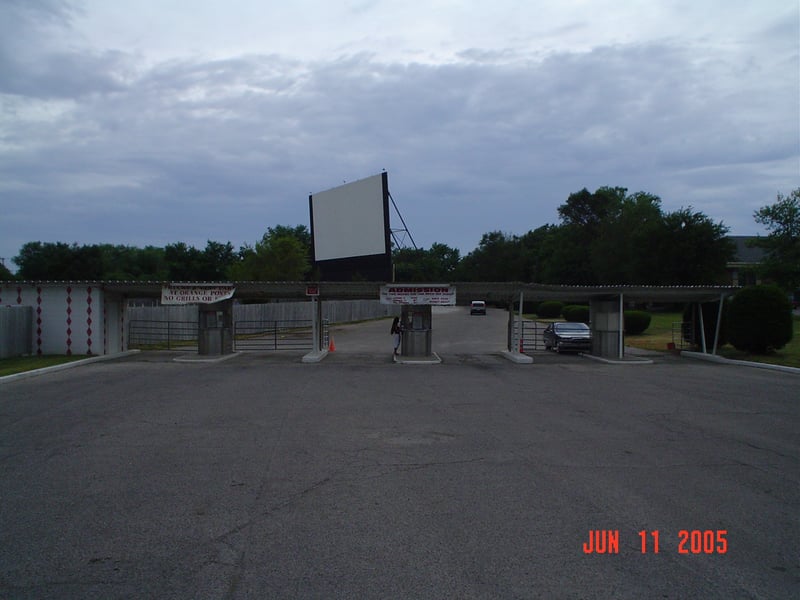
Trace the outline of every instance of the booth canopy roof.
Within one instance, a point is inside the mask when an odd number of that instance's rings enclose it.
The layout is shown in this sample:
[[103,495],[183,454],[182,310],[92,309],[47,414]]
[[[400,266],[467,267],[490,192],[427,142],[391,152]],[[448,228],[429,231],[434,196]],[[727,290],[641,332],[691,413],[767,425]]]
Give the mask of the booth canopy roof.
[[[525,300],[557,300],[575,302],[616,298],[622,293],[625,300],[641,302],[708,302],[732,295],[741,288],[730,286],[672,286],[604,285],[589,286],[573,285],[551,285],[515,282],[453,282],[446,284],[456,287],[457,304],[468,305],[473,299],[506,303],[517,300],[522,291]],[[387,284],[376,282],[270,282],[254,281],[232,282],[96,281],[6,281],[1,284],[6,287],[25,285],[46,286],[88,286],[99,287],[110,293],[118,294],[133,298],[160,297],[162,287],[177,283],[190,283],[209,286],[233,286],[237,289],[234,298],[243,300],[305,298],[308,285],[318,287],[321,299],[378,299],[380,287]],[[433,283],[402,283],[407,286],[429,286]],[[443,285],[440,281],[434,285]]]

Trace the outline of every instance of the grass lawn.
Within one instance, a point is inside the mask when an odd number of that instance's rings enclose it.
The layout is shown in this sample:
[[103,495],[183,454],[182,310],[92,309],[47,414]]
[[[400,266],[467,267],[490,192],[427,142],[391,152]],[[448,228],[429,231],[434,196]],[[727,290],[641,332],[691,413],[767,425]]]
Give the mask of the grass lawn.
[[46,355],[42,356],[16,357],[0,359],[0,377],[28,371],[89,358],[84,355],[74,355],[70,356],[60,355]]
[[[739,351],[728,344],[718,349],[718,354],[726,358],[782,365],[800,368],[800,317],[794,316],[794,334],[792,340],[782,349],[767,355],[760,355]],[[682,313],[652,313],[651,323],[647,331],[639,335],[627,335],[625,339],[626,345],[644,349],[666,351],[668,342],[672,342],[672,323],[681,321]],[[713,344],[713,340],[707,340],[708,349],[710,350]]]
[[[677,312],[671,313],[657,313],[651,313],[651,322],[648,328],[644,333],[637,335],[625,335],[625,344],[632,347],[650,350],[664,351],[668,351],[668,344],[673,342],[673,323],[680,323],[682,320],[682,313]],[[679,326],[675,325],[677,329],[675,343],[679,345],[680,337],[680,331]],[[713,341],[708,345],[713,345]]]
[[[656,312],[651,314],[652,318],[649,328],[643,333],[638,335],[625,335],[625,342],[627,346],[649,350],[667,351],[669,343],[673,342],[673,323],[681,323],[683,313],[677,312],[662,313]],[[718,355],[731,359],[767,363],[800,368],[800,316],[794,316],[794,334],[792,340],[782,349],[767,355],[760,355],[739,351],[729,345],[718,348]],[[538,319],[533,313],[524,317],[545,322],[562,320],[560,319]],[[710,353],[713,344],[713,340],[707,340],[707,346]],[[679,342],[679,329],[676,333],[677,338],[675,342]]]
[[737,350],[729,345],[723,347],[720,353],[724,357],[732,359],[753,361],[800,368],[800,316],[794,316],[793,338],[784,348],[767,355],[757,355]]

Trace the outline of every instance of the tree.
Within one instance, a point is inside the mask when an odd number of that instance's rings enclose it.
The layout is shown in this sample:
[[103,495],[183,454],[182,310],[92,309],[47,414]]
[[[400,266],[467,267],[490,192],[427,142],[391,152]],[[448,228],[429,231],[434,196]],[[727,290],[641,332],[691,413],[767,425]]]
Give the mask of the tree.
[[524,256],[523,261],[523,267],[524,271],[521,275],[520,280],[527,282],[554,283],[548,267],[553,263],[552,259],[556,246],[556,237],[559,231],[559,226],[547,224],[527,233],[520,237],[521,250]]
[[13,259],[19,268],[18,274],[22,279],[39,280],[158,280],[166,278],[167,273],[164,262],[164,250],[159,248],[148,247],[143,250],[138,248],[111,244],[77,246],[78,244],[30,242],[22,246],[18,255]]
[[552,232],[548,240],[550,249],[546,263],[541,267],[542,283],[577,285],[595,284],[597,281],[592,270],[590,258],[591,254],[589,245],[591,238],[587,241],[585,233],[580,225],[573,224],[557,226]]
[[203,279],[200,275],[203,270],[203,266],[202,262],[203,258],[201,251],[182,242],[165,245],[165,257],[169,281],[199,281]]
[[[52,243],[45,243],[39,241],[25,243],[20,250],[19,254],[12,259],[18,267],[18,278],[25,280],[52,280],[93,279],[97,277],[87,277],[73,265],[78,247],[76,244],[70,245],[62,242]],[[82,257],[82,263],[89,257]]]
[[620,187],[601,187],[591,194],[586,188],[570,195],[565,203],[557,209],[562,223],[556,235],[556,243],[550,258],[554,262],[549,267],[549,276],[565,284],[595,284],[600,282],[592,264],[592,248],[599,238],[603,227],[617,219],[621,211],[627,190]]
[[429,250],[406,248],[395,250],[393,254],[393,262],[395,269],[395,280],[403,282],[446,282],[452,280],[460,260],[459,250],[440,243],[433,243]]
[[592,194],[585,187],[580,191],[570,195],[565,203],[557,209],[563,225],[574,225],[590,229],[599,225],[609,217],[618,213],[622,202],[628,189],[620,187],[601,187]]
[[461,258],[459,249],[440,243],[433,243],[429,250],[429,257],[433,267],[433,277],[430,281],[449,281],[453,277],[460,262]]
[[516,236],[498,231],[494,231],[483,235],[478,247],[467,255],[460,263],[457,272],[457,278],[464,281],[511,281],[523,279],[524,267],[524,256],[520,239]]
[[762,276],[774,281],[786,291],[794,291],[800,288],[800,188],[795,188],[787,197],[778,192],[775,204],[763,207],[754,213],[755,220],[766,227],[770,234],[765,238],[759,237],[753,244],[767,250],[767,255],[762,265]]
[[20,249],[19,253],[11,259],[18,267],[17,275],[24,280],[37,280],[58,279],[49,276],[60,266],[66,266],[69,260],[69,245],[60,243],[56,245],[39,241],[25,243]]
[[308,250],[296,233],[299,228],[287,228],[282,226],[278,228],[269,228],[260,241],[253,247],[246,245],[240,249],[238,259],[230,269],[230,278],[235,281],[245,281],[249,280],[264,281],[301,281],[310,270]]
[[131,259],[129,270],[130,278],[134,280],[145,281],[162,281],[168,279],[167,275],[168,271],[166,262],[165,251],[163,248],[148,245],[144,249],[132,248],[130,253]]
[[661,285],[694,285],[711,284],[721,282],[725,275],[725,265],[734,255],[734,245],[727,236],[728,228],[721,223],[714,223],[708,216],[689,207],[664,215],[662,229],[647,250],[657,256],[655,276],[650,283]]
[[305,225],[297,225],[293,227],[284,225],[276,225],[278,226],[268,228],[267,233],[270,236],[275,238],[287,236],[296,238],[300,242],[302,246],[310,248],[311,244],[311,235],[308,229]]
[[130,246],[105,244],[80,246],[76,244],[31,242],[25,244],[13,260],[19,266],[19,274],[23,279],[38,280],[148,280],[203,281],[224,280],[235,258],[235,252],[230,242],[223,244],[209,240],[205,250],[201,251],[182,242],[168,245],[164,248],[148,246],[143,249]]
[[230,241],[224,244],[208,240],[200,261],[200,273],[198,273],[198,280],[207,281],[225,281],[228,273],[236,258],[236,254]]
[[656,238],[663,225],[660,197],[642,192],[638,192],[620,200],[614,212],[607,215],[597,228],[597,235],[591,243],[590,261],[595,280],[599,282],[609,283],[646,284],[654,283],[658,277],[658,256],[650,250],[652,240]]
[[625,187],[601,187],[592,194],[585,189],[570,195],[566,203],[557,209],[563,223],[549,235],[550,250],[545,264],[539,269],[543,282],[590,285],[599,284],[689,285],[715,283],[724,276],[726,263],[733,254],[733,246],[726,236],[727,228],[721,223],[716,224],[705,215],[688,208],[665,214],[661,211],[661,198],[643,191],[628,195]]
[[204,251],[188,246],[183,242],[167,245],[164,250],[164,255],[168,276],[171,281],[223,281],[227,279],[227,274],[237,258],[231,242],[222,243],[208,240]]
[[15,275],[8,269],[4,263],[0,262],[0,281],[12,281],[16,279]]
[[78,246],[74,244],[70,248],[72,256],[71,260],[64,274],[64,279],[71,280],[100,280],[104,279],[104,259],[101,247],[97,245],[88,245]]
[[141,248],[131,246],[104,244],[99,246],[103,263],[103,274],[102,279],[106,280],[137,281],[162,281],[168,279],[168,273],[164,249],[152,246]]

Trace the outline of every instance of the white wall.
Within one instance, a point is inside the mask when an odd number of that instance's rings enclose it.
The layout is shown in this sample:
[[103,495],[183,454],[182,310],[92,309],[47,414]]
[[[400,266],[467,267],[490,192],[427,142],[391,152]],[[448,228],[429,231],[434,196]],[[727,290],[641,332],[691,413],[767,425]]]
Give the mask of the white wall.
[[101,287],[91,284],[53,284],[44,283],[35,285],[29,284],[4,284],[0,289],[0,306],[29,306],[33,307],[32,353],[36,355],[54,354],[63,355],[88,355],[105,354],[107,345],[105,337],[106,323],[104,312],[104,293]]
[[[0,306],[31,306],[33,311],[31,349],[32,355],[90,355],[111,354],[127,350],[128,322],[129,318],[174,319],[185,314],[183,320],[197,320],[197,307],[147,307],[127,308],[122,295],[108,294],[95,283],[57,283],[15,284],[5,283],[0,286]],[[323,301],[323,317],[334,323],[365,319],[399,314],[399,307],[382,305],[376,300]],[[311,319],[311,303],[307,301],[234,306],[235,320]]]

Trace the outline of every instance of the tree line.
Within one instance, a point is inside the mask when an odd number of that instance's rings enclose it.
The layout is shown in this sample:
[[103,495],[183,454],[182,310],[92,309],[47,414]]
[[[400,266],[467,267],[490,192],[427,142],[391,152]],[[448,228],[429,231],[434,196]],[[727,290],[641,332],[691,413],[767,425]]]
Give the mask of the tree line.
[[[428,249],[403,249],[395,252],[394,263],[398,281],[519,281],[549,284],[593,285],[600,284],[677,285],[728,284],[726,266],[734,257],[735,247],[728,235],[728,227],[689,207],[670,212],[664,211],[659,197],[645,192],[629,193],[622,187],[602,187],[593,192],[583,189],[570,195],[564,204],[558,207],[559,223],[543,225],[520,236],[497,231],[484,234],[477,248],[462,258],[456,249],[436,243]],[[763,207],[753,214],[755,221],[765,226],[769,234],[752,240],[752,245],[765,249],[765,258],[759,268],[759,275],[790,292],[800,289],[800,187],[787,196],[779,193],[774,204]]]
[[[725,283],[725,264],[733,258],[734,248],[726,226],[689,207],[665,213],[657,196],[644,192],[629,193],[622,187],[602,187],[593,192],[583,189],[570,195],[558,209],[559,223],[541,226],[520,236],[497,231],[485,233],[475,249],[462,257],[458,249],[436,242],[427,249],[394,248],[393,257],[396,281],[515,281],[581,285],[604,284],[678,285]],[[230,242],[222,243],[209,240],[203,250],[179,242],[162,247],[147,246],[143,248],[110,244],[92,245],[40,242],[27,242],[12,260],[18,267],[18,280],[247,281],[318,280],[312,268],[311,237],[306,225],[270,227],[258,242],[235,249]],[[776,203],[754,213],[755,220],[767,227],[771,234],[755,241],[767,251],[763,274],[790,291],[800,286],[800,187],[787,196],[779,194]],[[13,275],[0,265],[0,279],[14,279]]]
[[[593,192],[584,189],[570,195],[565,203],[558,207],[560,223],[545,225],[519,236],[496,231],[484,234],[477,248],[457,261],[448,250],[434,245],[427,254],[423,251],[399,251],[395,261],[397,273],[407,279],[450,279],[468,281],[534,281],[539,283],[584,285],[603,284],[634,284],[651,285],[719,283],[724,279],[726,262],[733,256],[734,246],[727,236],[728,228],[699,212],[687,208],[665,213],[657,196],[643,192],[628,194],[624,187],[603,187]],[[440,264],[445,271],[431,274],[429,264]],[[448,260],[435,260],[441,256]]]
[[[12,260],[18,267],[16,280],[95,280],[156,281],[303,280],[309,274],[311,265],[310,234],[304,225],[293,227],[283,225],[268,229],[261,239],[253,245],[246,244],[237,251],[229,241],[224,243],[209,240],[202,250],[181,242],[169,244],[164,247],[147,246],[142,248],[132,246],[106,244],[84,245],[35,241],[26,243]],[[15,279],[7,269],[5,273],[0,272],[0,279]]]

